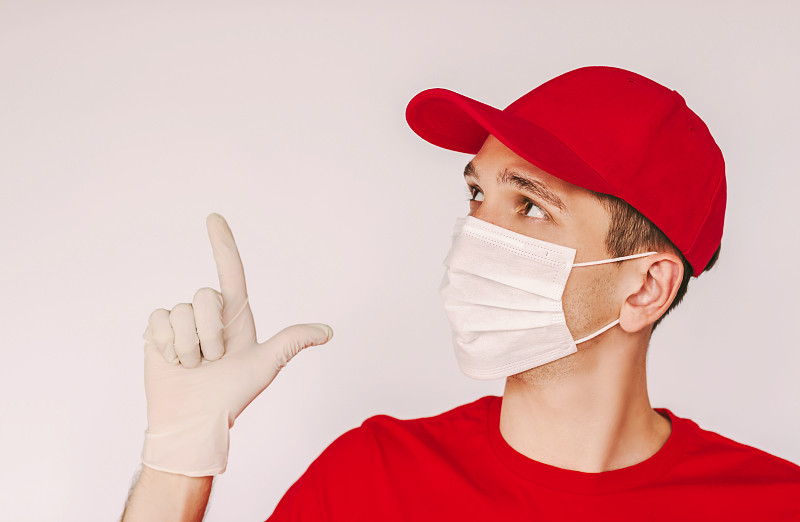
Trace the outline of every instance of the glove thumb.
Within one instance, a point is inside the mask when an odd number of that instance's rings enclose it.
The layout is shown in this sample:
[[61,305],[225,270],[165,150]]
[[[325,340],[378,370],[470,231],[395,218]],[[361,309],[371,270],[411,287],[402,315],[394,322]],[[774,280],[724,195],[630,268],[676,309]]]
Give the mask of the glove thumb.
[[276,371],[280,370],[287,365],[290,360],[302,350],[308,347],[327,343],[333,336],[333,329],[328,325],[320,323],[310,323],[290,326],[282,330],[262,345],[265,349],[269,345],[268,351],[272,353]]
[[281,370],[298,353],[305,348],[326,343],[333,337],[333,329],[325,324],[311,323],[294,325],[283,329],[266,341],[255,345],[249,350],[243,350],[234,354],[233,363],[239,367],[232,372],[238,375],[244,382],[239,386],[231,386],[226,389],[232,394],[229,425],[233,427],[233,420],[262,392],[267,388]]

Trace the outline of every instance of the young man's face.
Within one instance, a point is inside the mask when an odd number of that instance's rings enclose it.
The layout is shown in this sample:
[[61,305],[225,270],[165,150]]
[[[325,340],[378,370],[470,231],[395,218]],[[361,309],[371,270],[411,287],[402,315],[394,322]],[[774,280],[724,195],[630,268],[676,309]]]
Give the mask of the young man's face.
[[[598,199],[588,190],[566,182],[545,172],[517,155],[494,137],[490,135],[465,170],[465,180],[471,192],[470,215],[520,234],[577,249],[575,263],[612,258],[605,246],[605,239],[609,224],[609,214]],[[602,265],[572,268],[562,297],[567,324],[575,340],[592,333],[618,318],[625,297],[619,294],[616,283],[622,263],[611,263]]]

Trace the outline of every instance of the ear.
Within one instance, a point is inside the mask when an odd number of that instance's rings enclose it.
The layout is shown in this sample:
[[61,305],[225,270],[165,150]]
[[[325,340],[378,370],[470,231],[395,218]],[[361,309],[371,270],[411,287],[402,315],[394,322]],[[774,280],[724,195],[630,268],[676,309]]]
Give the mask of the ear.
[[683,275],[683,264],[675,254],[665,252],[643,258],[637,263],[631,263],[630,278],[630,285],[626,289],[628,295],[624,302],[620,315],[620,325],[623,330],[630,333],[637,332],[651,325],[663,315],[672,303],[679,289]]

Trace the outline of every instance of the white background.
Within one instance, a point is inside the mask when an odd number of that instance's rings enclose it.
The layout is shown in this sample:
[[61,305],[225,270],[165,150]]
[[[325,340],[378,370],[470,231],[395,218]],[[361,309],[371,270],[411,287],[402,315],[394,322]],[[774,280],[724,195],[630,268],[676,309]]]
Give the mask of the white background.
[[2,330],[0,512],[5,520],[118,520],[139,461],[146,420],[141,337],[151,310],[190,301],[198,287],[219,287],[204,220],[211,211],[226,216],[240,248],[260,341],[297,322],[328,322],[337,332],[330,344],[301,353],[232,428],[229,469],[215,480],[208,520],[264,521],[288,487],[332,440],[374,413],[407,418],[434,415],[487,394],[502,394],[502,382],[470,381],[457,369],[437,291],[453,223],[468,207],[461,172],[469,156],[436,148],[414,135],[403,118],[407,102],[423,88],[445,87],[501,108],[545,80],[583,65],[610,65],[633,70],[678,91],[708,125],[725,155],[730,195],[721,258],[716,268],[692,283],[685,301],[654,335],[649,362],[651,401],[716,432],[795,462],[800,461],[798,321],[800,283],[797,220],[800,68],[798,62],[800,9],[795,2],[492,2],[441,2],[191,2],[3,2],[0,6],[0,189]]

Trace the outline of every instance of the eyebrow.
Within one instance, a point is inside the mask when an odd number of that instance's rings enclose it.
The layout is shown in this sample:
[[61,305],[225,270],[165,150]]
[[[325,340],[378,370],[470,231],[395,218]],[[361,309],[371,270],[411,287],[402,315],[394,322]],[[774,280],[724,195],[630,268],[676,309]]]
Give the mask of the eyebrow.
[[[497,173],[497,183],[508,184],[537,196],[564,212],[568,212],[566,206],[558,196],[547,188],[544,184],[536,180],[527,177],[513,170],[505,169]],[[478,174],[471,160],[466,166],[464,170],[464,178],[471,177],[479,180]]]

